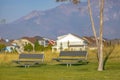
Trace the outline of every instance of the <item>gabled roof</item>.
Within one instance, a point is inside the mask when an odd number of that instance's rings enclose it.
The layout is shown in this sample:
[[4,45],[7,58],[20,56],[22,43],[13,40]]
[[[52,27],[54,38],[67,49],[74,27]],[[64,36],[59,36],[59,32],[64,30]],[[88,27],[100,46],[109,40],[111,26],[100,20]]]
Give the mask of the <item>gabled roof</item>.
[[4,45],[8,46],[12,45],[12,41],[14,40],[9,40],[8,42],[5,40],[1,38],[0,40],[0,44],[4,44]]
[[40,36],[35,36],[34,38],[37,40],[44,40],[44,38]]
[[36,42],[36,38],[32,37],[23,37],[20,39],[26,39],[31,42],[34,43]]
[[5,42],[5,40],[1,38],[0,40],[0,44],[1,43]]
[[[58,39],[59,41],[64,39],[69,36],[72,36],[78,40],[81,39],[79,40],[83,40],[80,36],[73,34],[69,33],[69,34],[61,36],[58,37]],[[73,39],[68,39],[71,40]]]
[[[93,36],[89,36],[91,37],[84,36],[83,39],[87,41],[89,43],[96,43],[95,37]],[[103,38],[104,43],[106,41],[108,40],[105,38]],[[98,40],[100,39],[98,38],[97,38]]]
[[65,37],[66,36],[68,35],[63,35],[58,37],[57,38],[57,39],[61,39]]
[[96,43],[95,39],[93,37],[89,37],[85,36],[82,38],[87,41],[89,44],[92,43]]
[[75,34],[73,34],[69,33],[72,35],[78,38],[82,39],[83,38]]

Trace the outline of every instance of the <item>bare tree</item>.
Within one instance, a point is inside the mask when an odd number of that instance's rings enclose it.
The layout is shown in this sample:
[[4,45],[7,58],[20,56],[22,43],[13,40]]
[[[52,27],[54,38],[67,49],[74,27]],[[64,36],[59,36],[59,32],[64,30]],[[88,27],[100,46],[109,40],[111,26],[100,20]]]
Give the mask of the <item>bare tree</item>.
[[96,44],[98,51],[97,56],[98,62],[99,60],[99,51],[100,53],[99,49],[99,45],[97,37],[97,35],[95,27],[94,21],[92,13],[92,8],[91,7],[90,0],[88,0],[88,9],[90,17],[90,19],[92,27],[93,33],[95,38]]
[[[104,4],[104,0],[99,0],[100,8],[100,22],[99,35],[99,39],[98,41],[95,27],[92,13],[92,9],[90,4],[90,0],[88,0],[88,9],[90,17],[90,19],[92,26],[93,33],[96,41],[96,45],[98,50],[97,58],[98,56],[98,71],[103,71],[103,41],[102,43],[103,39],[103,18]],[[71,2],[75,4],[81,3],[80,2],[80,0],[55,0],[58,2],[70,1]]]
[[99,52],[100,50],[99,56],[99,60],[98,71],[103,71],[103,18],[104,14],[103,16],[104,8],[104,0],[100,0],[100,24],[99,33],[100,31],[99,36]]

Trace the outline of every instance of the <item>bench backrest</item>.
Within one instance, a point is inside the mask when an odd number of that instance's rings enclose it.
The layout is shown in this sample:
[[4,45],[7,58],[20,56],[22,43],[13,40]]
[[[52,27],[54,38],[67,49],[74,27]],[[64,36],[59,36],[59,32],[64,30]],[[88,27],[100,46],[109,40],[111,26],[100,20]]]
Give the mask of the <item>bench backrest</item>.
[[59,57],[87,57],[87,51],[61,51]]
[[23,53],[19,55],[19,59],[43,59],[44,58],[44,54],[25,54]]

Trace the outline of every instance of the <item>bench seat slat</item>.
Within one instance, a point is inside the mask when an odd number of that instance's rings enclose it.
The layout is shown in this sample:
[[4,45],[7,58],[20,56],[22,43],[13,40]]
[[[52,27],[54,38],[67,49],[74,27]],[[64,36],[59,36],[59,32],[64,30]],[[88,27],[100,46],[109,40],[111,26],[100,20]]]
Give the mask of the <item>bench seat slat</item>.
[[44,58],[44,54],[20,54],[19,57],[19,59],[17,60],[12,61],[14,62],[21,65],[22,66],[30,65],[29,66],[31,65],[43,63]]
[[84,60],[84,58],[55,58],[52,60]]
[[42,60],[15,60],[17,61],[13,61],[16,62],[40,62]]
[[70,64],[76,64],[80,62],[81,61],[87,61],[87,51],[61,51],[58,58],[53,58],[53,60],[55,60],[63,64],[63,63],[68,65],[68,64],[72,65]]
[[43,59],[44,55],[42,54],[20,54],[19,59]]

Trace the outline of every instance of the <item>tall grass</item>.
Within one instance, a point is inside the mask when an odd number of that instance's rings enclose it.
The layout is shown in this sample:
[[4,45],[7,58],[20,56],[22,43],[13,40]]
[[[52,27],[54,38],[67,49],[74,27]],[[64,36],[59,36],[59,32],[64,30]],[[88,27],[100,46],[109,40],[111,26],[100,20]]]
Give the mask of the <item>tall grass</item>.
[[0,66],[8,66],[12,65],[12,61],[15,60],[19,59],[18,58],[18,54],[13,54],[7,53],[4,53],[0,54]]
[[[12,53],[1,53],[0,56],[0,65],[7,64],[13,63],[11,62],[14,60],[18,60],[19,56],[19,54],[15,53],[10,54]],[[47,50],[49,51],[45,51],[44,54],[44,63],[49,64],[52,62],[52,59],[58,57],[59,53],[52,53],[51,50]],[[36,52],[36,54],[42,53],[40,52]],[[27,54],[29,52],[24,52]],[[32,54],[32,52],[29,53]]]
[[[53,53],[50,51],[46,51],[44,52],[45,56],[45,60],[44,60],[47,65],[42,65],[42,66],[26,68],[18,67],[12,63],[12,60],[17,60],[19,55],[20,54],[12,53],[13,54],[7,53],[1,53],[0,56],[0,80],[120,80],[120,76],[119,78],[120,72],[120,46],[116,46],[115,48],[109,57],[107,63],[106,70],[102,72],[98,72],[97,69],[97,65],[96,50],[90,50],[89,49],[88,54],[89,52],[88,57],[89,64],[85,65],[79,65],[72,66],[68,68],[66,66],[56,65],[53,63],[52,62],[52,58],[54,58],[58,57],[59,53]],[[106,47],[108,48],[103,48],[105,49],[104,52],[109,52],[110,47]],[[51,63],[54,64],[55,65],[50,65],[52,64]],[[39,53],[41,52],[36,52]]]
[[[20,54],[14,53],[0,53],[0,64],[7,64],[11,63],[12,60],[17,60],[19,55]],[[108,59],[108,62],[112,62],[119,61],[120,59],[120,45],[116,45],[114,49]],[[54,53],[50,50],[46,51],[44,53],[45,56],[44,61],[46,64],[50,64],[51,63],[53,58],[55,58],[59,56],[59,53]],[[95,50],[88,50],[88,61],[91,62],[97,62],[97,58],[96,55],[97,51]],[[111,47],[104,47],[104,54],[105,56],[107,52],[108,53]],[[36,53],[41,53],[39,52],[38,52]]]

